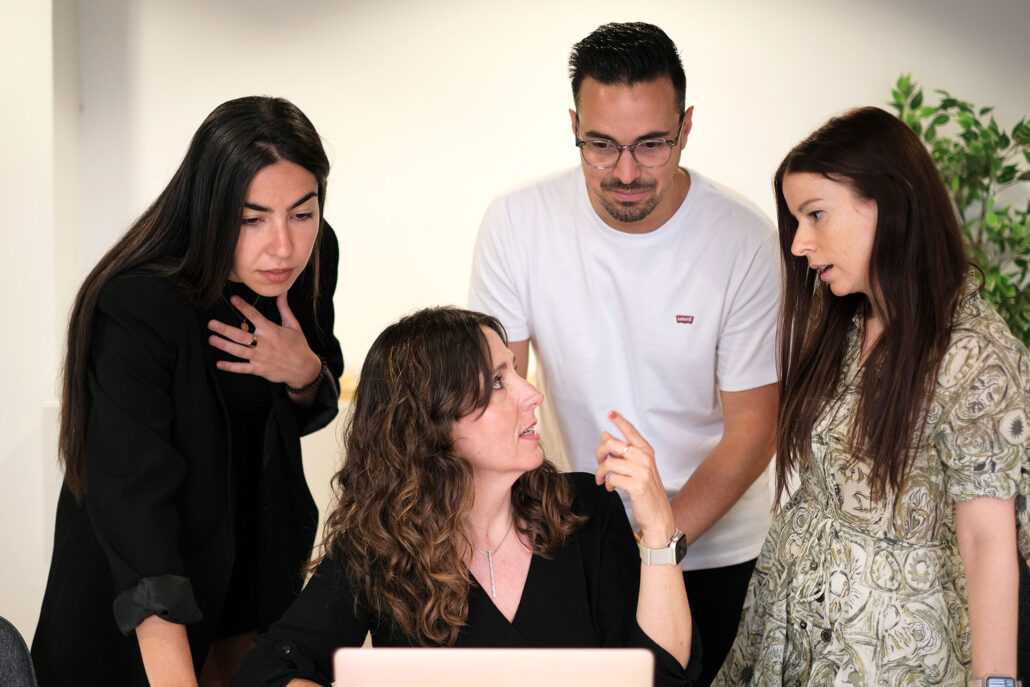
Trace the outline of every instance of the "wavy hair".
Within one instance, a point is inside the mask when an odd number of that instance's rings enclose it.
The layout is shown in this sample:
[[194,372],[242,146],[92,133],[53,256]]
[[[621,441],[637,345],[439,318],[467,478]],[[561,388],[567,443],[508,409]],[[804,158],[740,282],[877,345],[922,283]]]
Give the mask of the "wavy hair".
[[[467,596],[472,580],[464,558],[472,550],[463,525],[474,501],[472,467],[455,452],[452,431],[455,420],[486,408],[491,392],[492,363],[484,329],[493,330],[506,342],[505,331],[497,319],[478,313],[450,307],[421,310],[386,328],[371,346],[362,369],[344,438],[346,456],[344,464],[333,480],[337,501],[325,524],[324,556],[345,558],[351,585],[380,618],[391,618],[403,632],[420,644],[453,645],[468,615]],[[570,510],[574,494],[563,475],[547,460],[539,467],[522,475],[511,488],[516,525],[531,543],[534,554],[550,556],[564,546],[565,538],[585,521]]]
[[[302,166],[316,177],[320,212],[324,205],[329,163],[318,134],[304,113],[286,99],[254,96],[227,101],[210,113],[195,133],[181,164],[162,193],[94,267],[79,290],[71,310],[62,380],[62,403],[58,449],[68,488],[79,501],[85,493],[86,430],[89,411],[87,375],[95,312],[103,288],[118,275],[133,271],[169,279],[198,307],[208,307],[218,299],[228,281],[243,214],[246,192],[254,176],[262,169],[283,160]],[[318,296],[319,272],[318,256],[324,222],[320,214],[319,228],[308,267],[315,300]]]
[[951,335],[951,324],[968,267],[957,216],[940,175],[922,142],[904,123],[881,109],[866,106],[833,118],[790,151],[777,170],[774,178],[780,246],[786,270],[779,347],[781,389],[778,416],[777,461],[777,493],[784,494],[790,474],[810,459],[812,433],[819,416],[835,399],[835,390],[841,378],[849,328],[855,315],[866,311],[867,297],[861,293],[835,297],[801,258],[790,253],[798,223],[789,210],[782,190],[786,174],[813,173],[847,185],[854,195],[877,203],[877,219],[868,276],[885,329],[864,364],[858,405],[849,440],[854,459],[869,463],[873,498],[884,499],[889,488],[896,491],[904,481],[924,425],[935,376]]

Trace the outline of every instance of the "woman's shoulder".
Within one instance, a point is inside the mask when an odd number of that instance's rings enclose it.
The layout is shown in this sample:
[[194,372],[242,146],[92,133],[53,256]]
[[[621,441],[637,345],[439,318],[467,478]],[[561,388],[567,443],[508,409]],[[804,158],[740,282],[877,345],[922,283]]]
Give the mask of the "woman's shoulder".
[[964,386],[975,381],[989,368],[1025,385],[1030,384],[1030,356],[1025,346],[1011,332],[1004,320],[974,290],[967,294],[960,304],[953,323],[951,337],[939,369],[938,384],[945,388]]
[[125,273],[112,278],[101,290],[98,306],[101,311],[112,314],[130,314],[144,320],[165,321],[172,317],[194,313],[195,309],[184,293],[170,280],[158,276],[135,273]]
[[572,488],[575,496],[572,509],[578,514],[589,516],[599,511],[616,505],[621,509],[623,504],[617,493],[608,491],[604,485],[596,485],[594,473],[576,472],[563,473],[564,477]]

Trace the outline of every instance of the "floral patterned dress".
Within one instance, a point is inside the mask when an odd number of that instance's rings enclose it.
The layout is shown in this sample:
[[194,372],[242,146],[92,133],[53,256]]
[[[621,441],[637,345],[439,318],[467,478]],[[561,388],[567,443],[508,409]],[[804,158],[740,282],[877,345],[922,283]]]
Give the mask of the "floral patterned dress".
[[1020,550],[1025,558],[1030,554],[1030,532],[1026,503],[1030,487],[1030,354],[970,286],[958,311],[951,343],[942,363],[919,452],[901,491],[880,502],[871,500],[867,465],[853,463],[846,442],[859,397],[861,322],[852,329],[837,399],[818,421],[812,439],[812,459],[800,472],[800,486],[775,520],[761,552],[749,589],[735,643],[714,685],[965,685],[970,678],[971,656],[965,573],[956,542],[955,502],[982,496],[1017,499]]

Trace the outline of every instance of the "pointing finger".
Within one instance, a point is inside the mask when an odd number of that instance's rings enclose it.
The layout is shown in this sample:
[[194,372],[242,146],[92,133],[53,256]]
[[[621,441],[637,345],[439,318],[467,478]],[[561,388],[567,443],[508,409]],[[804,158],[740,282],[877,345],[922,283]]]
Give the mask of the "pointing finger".
[[613,410],[609,412],[608,416],[616,426],[623,434],[626,437],[627,443],[638,446],[650,446],[649,444],[638,431],[635,426],[617,412]]

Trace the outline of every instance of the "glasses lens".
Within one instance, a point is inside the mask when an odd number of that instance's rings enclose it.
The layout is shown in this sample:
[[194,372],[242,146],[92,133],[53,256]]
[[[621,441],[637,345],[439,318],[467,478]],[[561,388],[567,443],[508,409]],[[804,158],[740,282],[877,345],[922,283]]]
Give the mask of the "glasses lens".
[[597,140],[588,140],[582,147],[582,153],[585,160],[588,164],[597,167],[606,167],[614,165],[618,159],[619,155],[619,149],[611,141]]
[[633,151],[634,156],[636,160],[640,165],[648,167],[658,167],[664,165],[671,157],[671,146],[663,139],[648,139],[638,143]]

